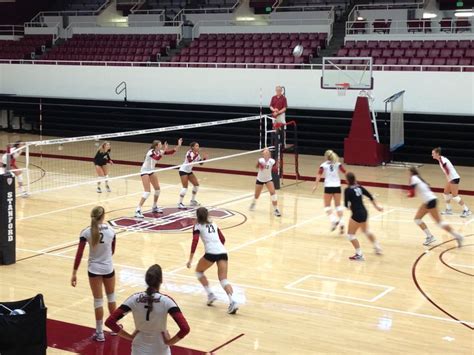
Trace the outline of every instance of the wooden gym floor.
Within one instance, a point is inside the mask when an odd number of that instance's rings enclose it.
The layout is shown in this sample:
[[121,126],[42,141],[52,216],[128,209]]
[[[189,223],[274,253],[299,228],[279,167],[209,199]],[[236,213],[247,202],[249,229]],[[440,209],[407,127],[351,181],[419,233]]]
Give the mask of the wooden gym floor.
[[[171,223],[185,229],[192,213],[178,216],[174,210],[180,186],[177,172],[173,170],[158,174],[162,187],[160,205],[170,208],[168,219],[151,219],[147,225],[136,225],[130,221],[143,188],[137,177],[111,182],[112,193],[96,194],[94,184],[37,194],[17,200],[17,264],[0,267],[0,301],[26,299],[40,292],[44,295],[49,318],[83,326],[94,327],[92,299],[87,280],[87,252],[79,270],[79,284],[75,289],[68,285],[79,233],[89,222],[89,210],[96,205],[103,205],[107,211],[107,219],[119,225],[132,224],[125,228],[117,228],[118,238],[114,260],[117,278],[117,300],[119,304],[132,293],[143,289],[144,270],[153,263],[159,263],[165,271],[162,291],[172,296],[182,309],[191,326],[191,333],[178,345],[207,352],[236,338],[218,350],[216,354],[235,354],[406,353],[472,354],[474,321],[473,299],[474,253],[474,218],[460,219],[461,208],[453,205],[456,214],[445,218],[453,227],[467,237],[463,248],[458,249],[451,237],[426,218],[427,224],[438,240],[432,247],[423,247],[424,235],[413,222],[414,213],[421,202],[418,198],[407,199],[404,189],[368,186],[386,210],[377,213],[367,202],[370,216],[370,228],[380,240],[385,255],[377,256],[364,236],[358,235],[366,258],[365,262],[352,262],[347,259],[354,251],[344,236],[329,232],[329,222],[322,205],[322,187],[311,195],[312,182],[298,182],[287,179],[278,194],[283,217],[272,216],[268,193],[262,195],[254,212],[247,210],[253,194],[255,176],[196,171],[201,184],[198,201],[226,215],[214,218],[226,236],[230,260],[229,280],[234,285],[241,308],[236,316],[226,315],[226,298],[217,281],[216,269],[212,268],[207,274],[220,300],[214,308],[205,306],[205,295],[192,271],[185,268],[191,241],[191,231],[155,231]],[[49,186],[55,186],[54,173],[68,174],[73,182],[84,181],[73,176],[95,176],[91,162],[62,159],[42,158]],[[361,181],[406,186],[408,179],[406,169],[391,167],[367,167],[347,166]],[[210,168],[254,171],[256,154],[205,165]],[[127,152],[127,159],[139,161],[148,145],[113,142],[114,159],[120,159],[120,151]],[[457,167],[461,175],[461,189],[470,190],[471,196],[462,196],[468,205],[473,206],[474,168]],[[421,166],[422,176],[434,187],[443,187],[444,177],[438,165]],[[323,157],[314,156],[300,156],[301,174],[313,176]],[[138,167],[117,165],[111,168],[111,175],[138,172]],[[180,164],[185,153],[183,148],[175,157],[166,157],[163,163]],[[239,152],[227,150],[209,150],[212,156],[222,156]],[[0,145],[16,140],[16,136],[0,134]],[[123,321],[126,329],[133,330],[133,318],[129,315]],[[72,353],[57,349],[49,349],[51,354]],[[176,329],[174,322],[169,320],[170,332]],[[440,209],[445,207],[438,192]],[[197,256],[203,252],[200,242]],[[31,158],[39,166],[39,158]],[[86,150],[77,149],[77,156]],[[34,137],[22,136],[25,141]],[[350,214],[345,212],[346,223]]]

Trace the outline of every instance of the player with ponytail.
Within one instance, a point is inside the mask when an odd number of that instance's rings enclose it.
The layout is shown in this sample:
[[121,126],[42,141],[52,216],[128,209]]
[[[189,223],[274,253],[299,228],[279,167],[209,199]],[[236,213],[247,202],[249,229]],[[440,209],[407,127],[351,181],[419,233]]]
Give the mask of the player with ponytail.
[[[119,336],[132,341],[132,355],[171,355],[170,346],[176,344],[189,333],[190,329],[188,324],[180,309],[172,298],[160,292],[160,287],[163,281],[162,270],[158,263],[149,267],[145,276],[145,281],[147,285],[146,291],[137,293],[129,297],[114,313],[110,315],[106,321],[106,326],[119,335]],[[135,324],[135,331],[131,334],[121,327],[117,322],[130,312],[132,312]],[[167,317],[168,313],[174,319],[179,328],[178,333],[171,338],[167,330]]]
[[76,288],[77,282],[77,271],[81,262],[85,247],[88,242],[89,250],[88,273],[90,287],[94,298],[94,306],[96,322],[96,331],[93,336],[94,340],[102,342],[105,341],[103,329],[103,319],[104,315],[103,304],[103,294],[102,287],[104,287],[106,293],[109,313],[111,313],[116,309],[115,294],[115,274],[112,259],[115,249],[116,236],[114,231],[105,221],[105,211],[103,207],[97,206],[92,209],[90,217],[90,226],[81,232],[78,247],[75,258],[71,280],[71,285]]

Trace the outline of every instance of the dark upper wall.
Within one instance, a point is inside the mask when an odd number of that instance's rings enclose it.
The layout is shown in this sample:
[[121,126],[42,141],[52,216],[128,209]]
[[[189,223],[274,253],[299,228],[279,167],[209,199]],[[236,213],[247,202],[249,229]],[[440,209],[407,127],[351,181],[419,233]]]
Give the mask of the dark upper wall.
[[4,3],[0,3],[0,25],[21,25],[25,22],[30,21],[38,12],[47,10],[57,1],[53,0],[17,0],[14,2]]

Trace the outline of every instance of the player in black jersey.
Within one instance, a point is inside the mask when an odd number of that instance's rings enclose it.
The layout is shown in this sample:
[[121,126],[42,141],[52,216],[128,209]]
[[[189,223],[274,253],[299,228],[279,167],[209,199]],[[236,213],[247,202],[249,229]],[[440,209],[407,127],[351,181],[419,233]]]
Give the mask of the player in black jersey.
[[364,260],[363,254],[359,242],[355,236],[358,229],[361,228],[364,233],[373,244],[376,254],[381,254],[382,250],[379,245],[374,235],[369,231],[368,224],[368,213],[363,203],[363,195],[367,196],[378,211],[383,211],[383,208],[378,205],[372,195],[363,187],[358,184],[353,173],[350,172],[346,174],[346,179],[349,186],[344,190],[344,203],[346,208],[350,208],[352,213],[351,219],[349,220],[348,233],[348,239],[354,247],[356,252],[354,256],[349,257],[350,260]]
[[[97,152],[94,158],[94,163],[96,170],[98,176],[105,179],[105,186],[107,192],[111,192],[111,190],[107,180],[108,176],[108,164],[113,164],[110,155],[111,150],[111,146],[109,142],[104,142],[100,147]],[[101,183],[100,180],[97,184],[97,193],[102,193],[101,187]]]

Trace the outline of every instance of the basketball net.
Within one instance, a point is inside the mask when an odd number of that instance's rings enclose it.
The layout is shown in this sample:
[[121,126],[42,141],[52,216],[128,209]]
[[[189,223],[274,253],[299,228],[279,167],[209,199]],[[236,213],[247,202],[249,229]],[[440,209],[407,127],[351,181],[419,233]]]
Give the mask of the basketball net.
[[338,95],[339,96],[346,96],[347,90],[349,89],[350,85],[349,83],[338,83],[336,84],[335,84]]

